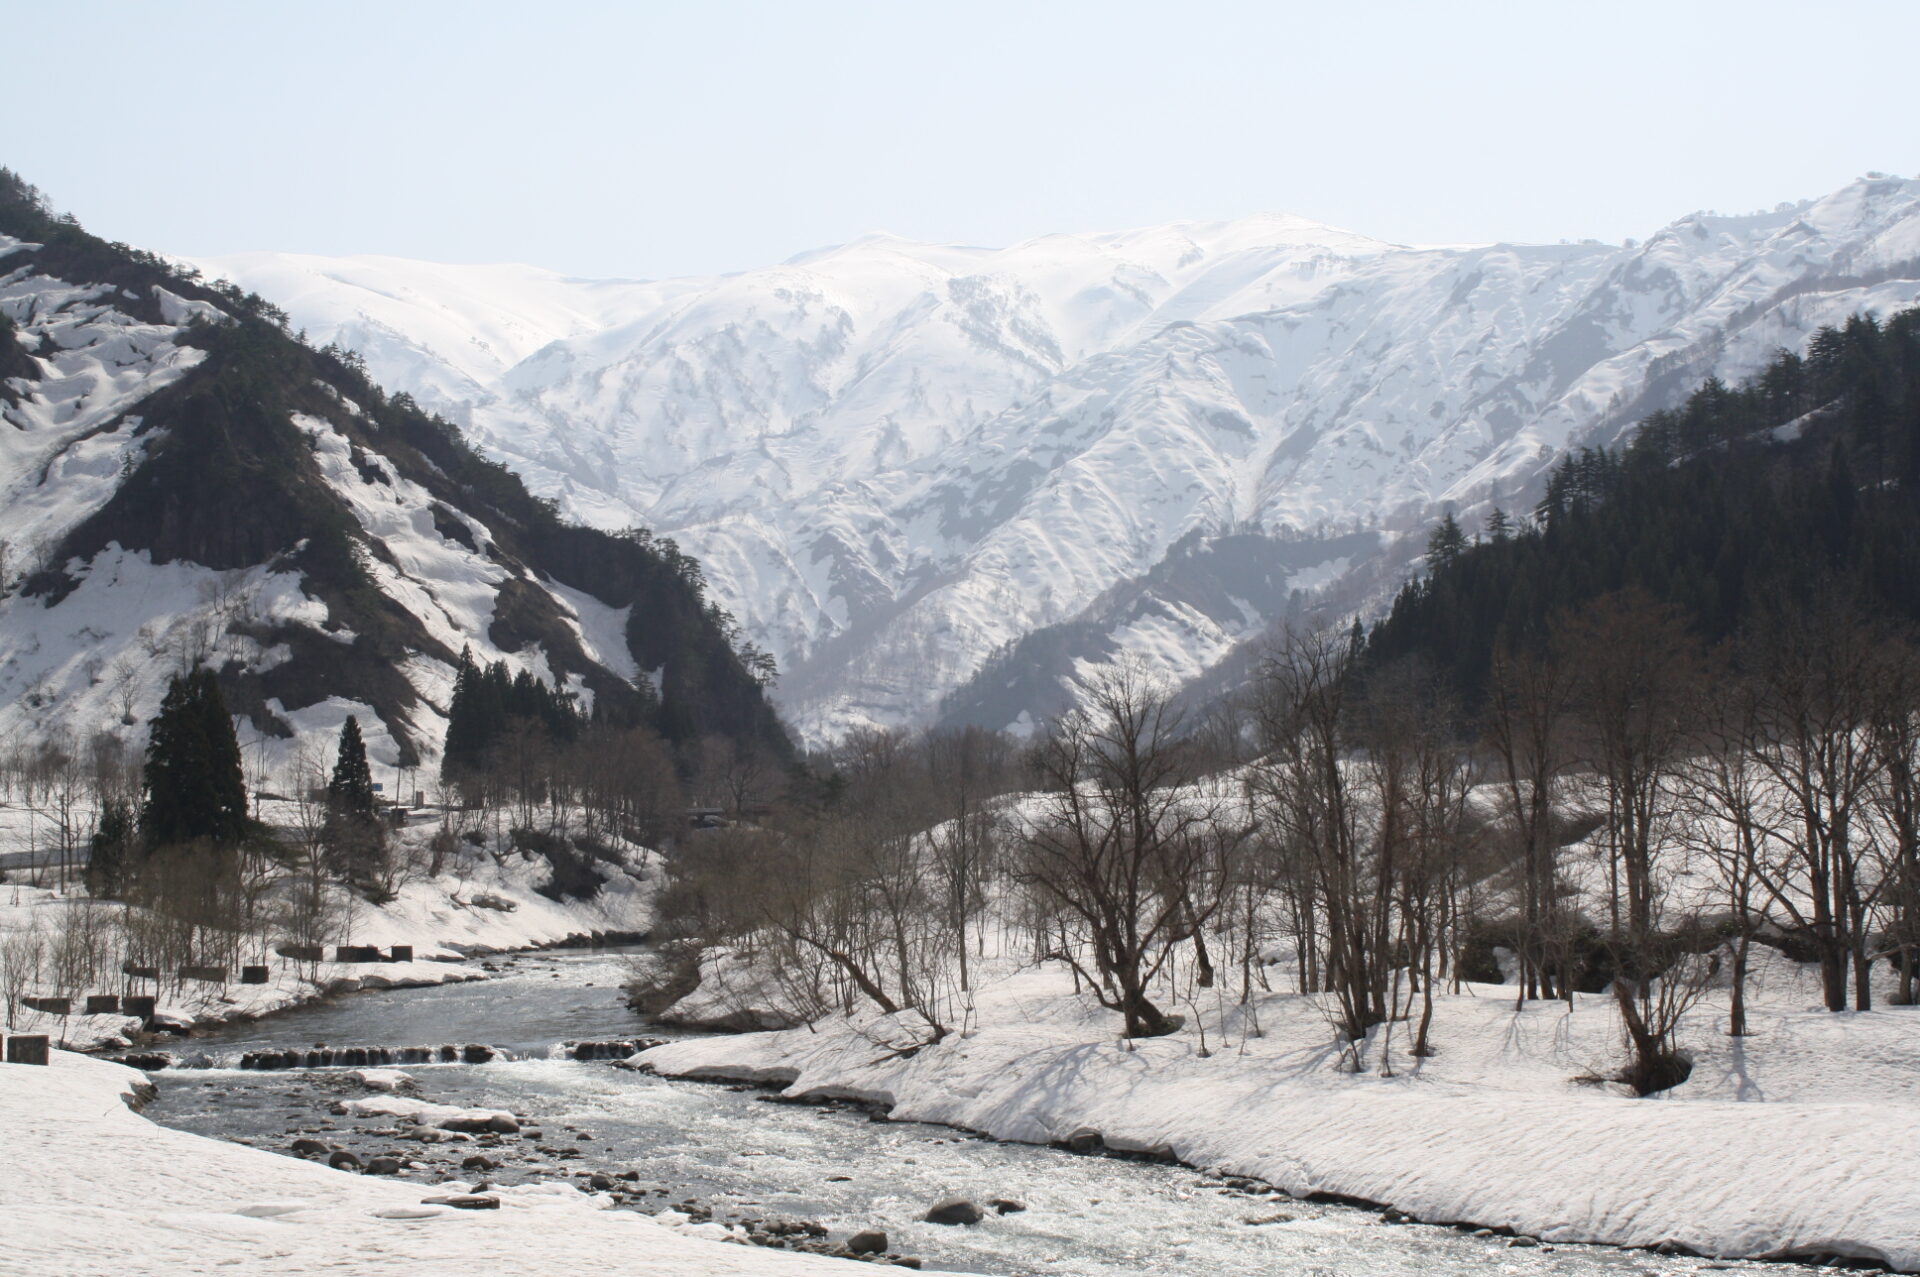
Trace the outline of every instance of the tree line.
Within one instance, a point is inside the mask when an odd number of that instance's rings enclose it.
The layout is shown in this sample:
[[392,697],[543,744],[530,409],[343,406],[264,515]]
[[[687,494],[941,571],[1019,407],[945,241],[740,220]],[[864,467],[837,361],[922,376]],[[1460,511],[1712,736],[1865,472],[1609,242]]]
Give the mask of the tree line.
[[1616,1009],[1628,1061],[1620,1076],[1644,1094],[1674,1085],[1689,1069],[1674,1034],[1711,980],[1729,988],[1728,1033],[1748,1032],[1747,985],[1756,944],[1813,964],[1830,1010],[1873,1007],[1875,967],[1891,965],[1895,1002],[1913,1005],[1920,973],[1920,646],[1908,625],[1920,603],[1920,529],[1909,472],[1920,430],[1920,350],[1912,311],[1883,326],[1864,319],[1818,335],[1807,357],[1785,356],[1738,389],[1711,382],[1679,409],[1652,417],[1624,449],[1580,452],[1554,471],[1540,505],[1523,520],[1495,512],[1477,539],[1449,516],[1430,540],[1427,570],[1372,632],[1281,635],[1243,692],[1195,717],[1125,663],[1088,681],[1078,705],[1030,743],[929,733],[858,736],[820,765],[838,786],[808,791],[754,827],[691,843],[676,861],[673,907],[690,934],[772,973],[801,1017],[866,1006],[915,1015],[935,1040],[971,1017],[969,957],[985,947],[1062,967],[1134,1037],[1164,1033],[1229,998],[1253,1017],[1275,970],[1319,1004],[1356,1063],[1366,1042],[1431,1053],[1436,992],[1505,979],[1518,1002],[1603,993]]

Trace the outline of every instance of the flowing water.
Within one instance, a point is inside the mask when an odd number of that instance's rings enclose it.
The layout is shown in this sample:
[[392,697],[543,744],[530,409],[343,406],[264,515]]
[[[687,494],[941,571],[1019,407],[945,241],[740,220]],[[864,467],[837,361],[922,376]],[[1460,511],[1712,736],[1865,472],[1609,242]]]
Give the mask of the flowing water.
[[[878,1121],[860,1109],[775,1103],[762,1091],[664,1079],[554,1056],[564,1040],[660,1036],[623,1007],[618,956],[550,954],[499,960],[499,977],[476,984],[361,994],[203,1035],[186,1047],[230,1064],[248,1049],[479,1042],[503,1048],[509,1057],[481,1065],[407,1065],[422,1097],[441,1103],[511,1110],[539,1126],[539,1134],[488,1149],[506,1163],[488,1177],[502,1184],[587,1171],[637,1172],[649,1204],[698,1199],[720,1219],[778,1215],[819,1221],[838,1235],[864,1228],[885,1228],[895,1253],[920,1255],[930,1269],[1003,1274],[1312,1274],[1345,1277],[1450,1277],[1457,1274],[1629,1275],[1740,1271],[1783,1277],[1814,1271],[1789,1265],[1732,1263],[1583,1246],[1520,1248],[1446,1228],[1388,1224],[1376,1212],[1233,1187],[1190,1169],[998,1143],[936,1126]],[[160,1096],[147,1115],[170,1126],[283,1151],[297,1132],[311,1131],[365,1155],[397,1149],[432,1161],[416,1178],[473,1177],[457,1167],[474,1146],[400,1144],[377,1132],[392,1121],[329,1115],[332,1100],[363,1093],[341,1069],[259,1073],[215,1068],[160,1072]],[[969,1227],[940,1227],[918,1219],[931,1203],[949,1195],[1011,1199],[1027,1208]]]

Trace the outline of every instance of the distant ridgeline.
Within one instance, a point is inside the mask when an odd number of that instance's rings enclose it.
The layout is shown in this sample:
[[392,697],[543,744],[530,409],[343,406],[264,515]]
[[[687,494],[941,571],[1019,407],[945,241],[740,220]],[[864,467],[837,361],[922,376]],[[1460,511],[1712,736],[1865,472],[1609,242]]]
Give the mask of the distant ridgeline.
[[[72,311],[78,323],[181,324],[173,344],[206,352],[196,365],[91,433],[129,430],[137,442],[110,497],[57,534],[20,592],[53,608],[80,588],[95,560],[112,545],[146,553],[154,563],[298,573],[302,592],[326,605],[325,621],[257,613],[224,618],[222,625],[276,658],[220,662],[217,671],[228,704],[269,736],[292,734],[284,714],[336,697],[370,704],[410,765],[439,733],[447,706],[427,704],[408,671],[422,658],[456,667],[464,641],[483,639],[503,653],[539,647],[555,686],[590,692],[595,718],[651,726],[675,742],[714,733],[790,755],[792,745],[763,692],[772,672],[764,656],[741,643],[730,617],[706,599],[700,567],[672,544],[638,531],[618,535],[569,524],[507,469],[477,453],[448,421],[421,411],[407,395],[386,396],[349,350],[310,348],[287,330],[285,315],[257,296],[182,273],[152,254],[100,239],[48,209],[36,190],[0,168],[0,232],[26,243],[0,252],[0,278],[96,288],[98,303]],[[0,315],[0,408],[25,404],[54,369],[28,347],[19,323]],[[624,616],[624,632],[607,627],[621,654],[585,648],[566,590]],[[491,594],[480,633],[466,634],[435,595],[450,585]],[[181,304],[207,303],[226,316],[181,320]],[[388,541],[405,535],[432,552],[398,556]]]
[[1471,700],[1484,691],[1497,649],[1539,650],[1556,614],[1603,595],[1634,586],[1679,608],[1704,641],[1726,639],[1762,612],[1838,598],[1897,620],[1920,621],[1920,307],[1880,323],[1864,315],[1814,335],[1804,356],[1784,351],[1762,372],[1736,388],[1710,378],[1679,408],[1647,417],[1623,448],[1582,450],[1558,465],[1530,522],[1495,512],[1479,540],[1470,541],[1450,515],[1429,541],[1427,577],[1408,584],[1366,641],[1369,666],[1418,654],[1446,673]]

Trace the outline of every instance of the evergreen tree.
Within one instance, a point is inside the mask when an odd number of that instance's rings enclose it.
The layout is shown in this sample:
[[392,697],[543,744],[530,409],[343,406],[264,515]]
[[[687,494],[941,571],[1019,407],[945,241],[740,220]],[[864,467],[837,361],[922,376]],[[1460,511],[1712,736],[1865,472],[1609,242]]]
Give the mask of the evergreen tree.
[[136,835],[135,815],[129,803],[115,797],[102,806],[96,830],[90,841],[89,858],[85,876],[89,891],[98,898],[117,898],[126,886]]
[[349,716],[340,732],[336,762],[327,790],[327,813],[323,836],[331,868],[346,880],[367,889],[382,889],[380,881],[387,864],[385,831],[378,816],[372,776],[356,716]]
[[1426,559],[1430,571],[1440,571],[1451,565],[1466,547],[1467,543],[1465,535],[1452,513],[1448,512],[1429,538]]
[[159,711],[150,724],[140,828],[146,846],[152,848],[206,839],[218,844],[236,844],[245,834],[248,809],[237,739],[213,673],[200,669],[171,679]]
[[343,725],[338,739],[337,758],[328,787],[328,805],[331,812],[346,815],[371,817],[376,814],[375,790],[362,736],[355,716],[349,716]]

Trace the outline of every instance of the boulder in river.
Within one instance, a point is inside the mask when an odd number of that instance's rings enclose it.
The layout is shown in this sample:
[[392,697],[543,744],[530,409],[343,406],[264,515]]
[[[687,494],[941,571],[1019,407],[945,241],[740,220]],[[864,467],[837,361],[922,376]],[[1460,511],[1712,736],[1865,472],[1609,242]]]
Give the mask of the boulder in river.
[[464,1158],[461,1164],[461,1169],[472,1170],[491,1170],[498,1169],[500,1162],[483,1154],[473,1154]]
[[978,1205],[966,1199],[955,1197],[937,1202],[923,1217],[924,1221],[944,1225],[970,1225],[978,1223],[984,1217],[984,1213]]
[[1025,1204],[1015,1199],[1005,1198],[992,1198],[987,1204],[999,1214],[1004,1215],[1023,1212],[1027,1209]]
[[343,1150],[332,1153],[328,1159],[328,1165],[336,1169],[359,1171],[362,1167],[362,1162],[355,1154]]
[[888,1236],[883,1230],[869,1229],[854,1233],[846,1243],[846,1248],[850,1254],[880,1254],[888,1249]]
[[327,1156],[330,1152],[329,1146],[323,1142],[308,1138],[302,1138],[292,1141],[291,1150],[295,1155],[302,1157],[316,1157]]
[[372,1175],[398,1175],[402,1169],[402,1164],[399,1158],[391,1156],[376,1156],[368,1161],[365,1166],[365,1173]]

